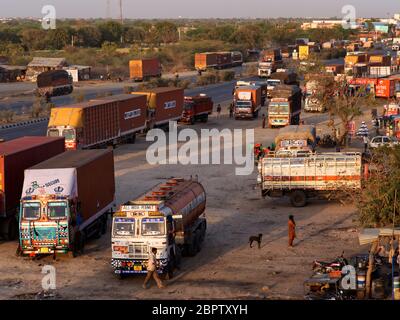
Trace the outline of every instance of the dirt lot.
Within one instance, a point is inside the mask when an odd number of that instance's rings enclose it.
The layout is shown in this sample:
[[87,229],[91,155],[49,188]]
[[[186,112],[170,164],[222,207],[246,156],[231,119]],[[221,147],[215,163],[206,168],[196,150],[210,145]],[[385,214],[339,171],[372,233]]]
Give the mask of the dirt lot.
[[[147,290],[142,289],[143,276],[135,276],[121,280],[113,274],[110,264],[110,234],[88,243],[85,254],[74,259],[67,256],[59,256],[55,262],[51,257],[34,260],[15,256],[16,242],[0,244],[0,299],[34,299],[41,290],[42,267],[48,263],[56,267],[57,290],[51,298],[74,299],[203,299],[215,298],[242,299],[250,298],[285,299],[303,299],[303,280],[311,274],[311,266],[314,259],[332,260],[344,250],[347,256],[363,250],[358,244],[354,220],[354,207],[336,202],[312,201],[307,207],[298,209],[290,207],[288,199],[261,199],[259,188],[255,190],[256,170],[250,176],[235,176],[235,165],[166,165],[150,166],[145,159],[146,148],[150,143],[139,137],[136,144],[121,146],[115,150],[115,160],[118,203],[134,198],[165,178],[173,176],[188,176],[198,174],[207,192],[207,203],[206,216],[208,220],[207,236],[201,252],[193,258],[184,258],[181,269],[172,280],[168,281],[165,289],[159,290],[154,284]],[[225,115],[223,119],[211,119],[207,125],[197,124],[192,128],[255,128],[256,141],[271,143],[278,130],[260,129],[261,119],[254,121],[237,121],[229,119]],[[294,250],[287,247],[287,216],[293,214],[298,226],[298,237]],[[248,247],[248,237],[263,233],[262,249]],[[316,121],[317,115],[306,115],[306,123]]]

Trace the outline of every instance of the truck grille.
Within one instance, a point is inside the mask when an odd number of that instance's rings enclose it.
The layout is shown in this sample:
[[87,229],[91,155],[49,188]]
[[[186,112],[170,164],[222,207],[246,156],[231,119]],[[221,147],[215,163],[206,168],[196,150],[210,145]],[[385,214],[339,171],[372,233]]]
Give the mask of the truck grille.
[[139,259],[147,259],[148,257],[148,246],[144,244],[135,244],[133,245],[129,245],[129,254],[130,258]]

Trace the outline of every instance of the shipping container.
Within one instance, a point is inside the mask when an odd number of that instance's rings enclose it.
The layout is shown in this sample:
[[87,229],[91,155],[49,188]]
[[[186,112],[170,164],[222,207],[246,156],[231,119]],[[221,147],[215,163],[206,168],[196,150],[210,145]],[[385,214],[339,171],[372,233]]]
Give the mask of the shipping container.
[[94,100],[75,105],[57,107],[52,109],[47,132],[47,136],[65,136],[66,149],[82,149],[91,148],[110,143],[114,145],[123,141],[134,142],[135,138],[137,132],[145,129],[146,123],[147,103],[146,96],[142,95],[121,94]]
[[329,65],[325,66],[326,73],[327,72],[335,74],[333,75],[342,74],[344,71],[344,65],[342,64],[335,64],[333,65]]
[[[94,235],[98,236],[105,233],[107,224],[107,214],[110,213],[115,204],[115,191],[114,160],[112,150],[74,150],[63,153],[30,168],[25,171],[21,200],[20,225],[20,245],[23,254],[37,255],[41,254],[66,253],[71,249],[75,252],[82,249],[84,241]],[[35,225],[35,234],[29,232],[32,220]]]
[[391,98],[395,96],[395,84],[396,80],[392,79],[386,79],[388,78],[384,79],[378,79],[377,83],[375,87],[375,96],[378,97],[387,98]]
[[43,161],[63,152],[65,147],[64,138],[40,137],[32,137],[24,137],[4,142],[0,144],[0,227],[1,235],[7,239],[15,239],[17,235],[16,215],[22,190],[24,175],[24,170]]
[[217,67],[217,59],[218,53],[214,52],[209,52],[207,53],[196,53],[195,56],[195,66],[196,70],[202,71],[206,71],[209,68],[213,68]]
[[371,55],[369,58],[369,62],[370,66],[391,66],[391,56],[387,55]]
[[299,48],[299,59],[302,60],[307,60],[309,57],[310,51],[310,47],[307,45],[300,45]]
[[243,63],[243,57],[241,52],[236,51],[232,52],[217,52],[195,53],[195,69],[199,71],[199,72],[204,71],[208,69],[220,69],[227,68],[240,65]]
[[158,127],[168,125],[169,121],[175,121],[179,120],[182,114],[184,102],[184,90],[180,88],[158,87],[160,88],[149,89],[144,91],[136,92],[132,92],[132,94],[143,95],[147,97],[148,114],[146,128],[150,129],[154,127]]
[[268,49],[263,51],[261,55],[261,62],[271,62],[278,61],[282,60],[282,56],[281,49],[277,48],[273,49]]
[[129,64],[130,72],[130,78],[136,81],[138,80],[141,81],[147,80],[152,77],[161,77],[161,67],[160,62],[158,58],[149,58],[145,59],[130,60]]

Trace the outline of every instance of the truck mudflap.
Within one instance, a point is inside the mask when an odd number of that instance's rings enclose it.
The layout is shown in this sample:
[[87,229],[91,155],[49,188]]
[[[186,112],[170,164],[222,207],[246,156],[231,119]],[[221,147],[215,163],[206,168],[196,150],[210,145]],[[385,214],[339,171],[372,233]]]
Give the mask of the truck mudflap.
[[[111,259],[111,265],[114,270],[114,273],[119,275],[124,274],[147,274],[147,260],[142,260],[120,259]],[[159,259],[159,268],[157,269],[157,273],[162,274],[167,271],[168,263],[168,259]]]

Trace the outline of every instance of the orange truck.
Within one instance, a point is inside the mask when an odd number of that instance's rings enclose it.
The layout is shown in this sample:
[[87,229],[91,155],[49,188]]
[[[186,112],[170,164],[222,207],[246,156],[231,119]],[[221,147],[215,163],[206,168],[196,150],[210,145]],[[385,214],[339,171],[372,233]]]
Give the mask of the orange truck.
[[396,79],[384,78],[380,79],[379,78],[375,87],[375,96],[378,97],[386,98],[390,98],[395,96],[395,87]]
[[235,119],[253,118],[257,117],[262,105],[261,96],[262,98],[262,90],[260,86],[251,85],[253,86],[240,86],[235,89],[234,102],[234,109]]
[[161,77],[161,64],[157,58],[145,58],[147,59],[142,59],[130,60],[129,63],[130,74],[130,78],[135,81],[144,81],[148,80],[152,77]]
[[231,52],[213,52],[195,53],[195,68],[199,73],[208,69],[219,69],[228,68],[236,66],[239,66],[243,64],[243,56],[241,52],[237,51]]

